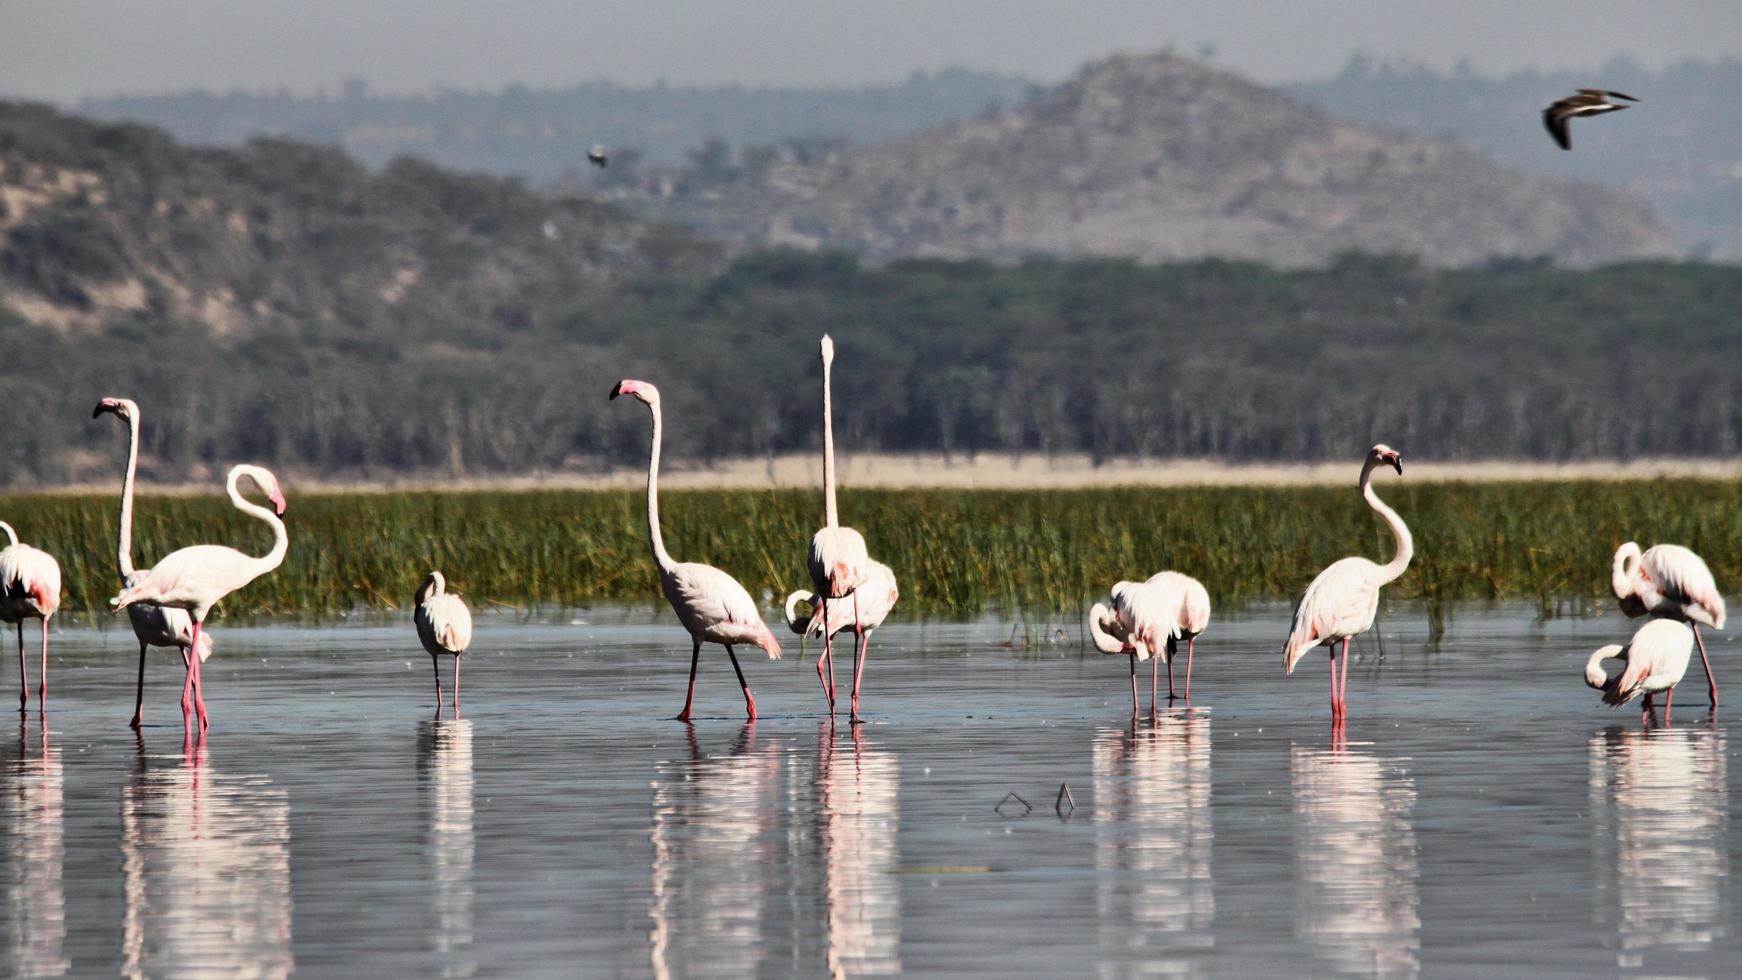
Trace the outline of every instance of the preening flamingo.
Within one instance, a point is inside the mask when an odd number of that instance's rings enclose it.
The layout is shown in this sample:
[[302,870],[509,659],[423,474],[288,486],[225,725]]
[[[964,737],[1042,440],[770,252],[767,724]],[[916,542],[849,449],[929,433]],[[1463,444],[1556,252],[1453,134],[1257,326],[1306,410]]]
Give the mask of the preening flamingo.
[[442,698],[438,657],[444,655],[454,657],[453,705],[454,713],[458,718],[461,658],[469,646],[472,633],[472,617],[462,598],[445,592],[445,579],[441,572],[431,570],[415,594],[414,622],[420,641],[431,657],[435,675],[437,717],[441,714]]
[[[267,523],[273,530],[275,543],[267,555],[257,558],[225,546],[197,545],[176,550],[120,592],[111,602],[116,610],[144,603],[184,610],[190,614],[193,629],[191,646],[198,650],[204,620],[213,606],[230,594],[281,565],[288,547],[288,534],[281,519],[287,507],[276,477],[263,467],[241,463],[230,470],[226,483],[227,492],[235,508]],[[190,697],[198,715],[202,733],[209,725],[200,682],[200,657],[189,657],[182,700],[185,730],[189,725]],[[245,500],[239,489],[239,480],[246,475],[272,500],[271,510]]]
[[[821,634],[825,619],[834,633],[853,629],[858,635],[854,664],[851,704],[851,722],[857,724],[860,720],[858,710],[863,668],[872,631],[880,626],[897,601],[899,595],[895,576],[889,566],[873,560],[869,564],[869,576],[855,591],[851,608],[845,599],[822,600],[814,593],[797,590],[788,596],[785,605],[785,619],[789,629],[800,636]],[[809,602],[813,608],[802,618],[796,611],[799,602]],[[824,664],[819,658],[818,669],[820,678],[824,673]],[[832,697],[831,678],[824,682]]]
[[[1608,705],[1619,706],[1643,694],[1642,720],[1649,719],[1654,694],[1664,691],[1667,720],[1675,686],[1682,680],[1689,662],[1694,642],[1694,632],[1688,625],[1673,619],[1655,619],[1640,627],[1627,646],[1609,645],[1596,650],[1588,660],[1585,670],[1585,680],[1588,686],[1604,692],[1603,699]],[[1613,678],[1606,676],[1602,662],[1616,658],[1626,664],[1625,669]]]
[[[1380,443],[1369,450],[1358,482],[1363,499],[1380,515],[1393,532],[1397,548],[1394,558],[1384,566],[1359,556],[1346,557],[1331,564],[1317,576],[1307,588],[1295,610],[1292,627],[1284,648],[1285,672],[1292,673],[1297,661],[1316,645],[1329,646],[1330,658],[1333,720],[1344,719],[1349,639],[1372,628],[1376,616],[1380,589],[1404,574],[1413,554],[1413,539],[1407,526],[1394,510],[1379,499],[1371,485],[1372,472],[1378,466],[1389,465],[1402,475],[1401,454]],[[1342,643],[1342,667],[1339,679],[1336,644]]]
[[[1089,629],[1096,648],[1107,654],[1127,653],[1132,657],[1133,713],[1137,712],[1135,665],[1138,660],[1152,661],[1152,715],[1157,712],[1159,664],[1165,662],[1169,669],[1170,701],[1176,698],[1172,663],[1180,637],[1188,640],[1188,666],[1184,699],[1189,701],[1191,668],[1196,636],[1206,629],[1210,618],[1210,601],[1206,589],[1195,579],[1174,571],[1161,571],[1143,583],[1123,582],[1114,585],[1109,604],[1097,604],[1091,609]],[[1134,632],[1144,641],[1139,645],[1130,639]]]
[[[839,525],[836,498],[835,466],[832,426],[831,376],[834,351],[832,340],[826,333],[820,342],[823,383],[823,418],[824,440],[823,480],[825,501],[825,526],[814,534],[808,551],[807,564],[815,593],[826,598],[841,598],[853,594],[869,573],[869,558],[865,541],[857,530]],[[832,676],[832,638],[836,631],[829,628],[830,603],[822,606],[824,651],[818,662],[819,677],[832,715],[834,711],[835,691]],[[863,645],[864,635],[857,625],[861,616],[855,607],[853,620],[856,637]]]
[[[142,604],[128,606],[129,618],[140,647],[136,692],[136,709],[129,725],[137,730],[142,724],[143,683],[148,646],[171,647],[180,651],[185,669],[193,640],[192,620],[185,610]],[[129,426],[129,445],[119,515],[118,565],[121,584],[125,587],[132,585],[146,573],[135,569],[131,553],[131,533],[134,487],[139,445],[140,411],[135,401],[123,398],[103,398],[94,409],[93,419],[110,412]],[[198,654],[202,662],[209,658],[212,648],[210,634],[201,634]]]
[[751,644],[764,649],[772,660],[780,657],[780,645],[761,617],[756,605],[742,585],[725,572],[706,564],[674,562],[663,544],[659,522],[657,480],[662,434],[662,420],[658,388],[643,381],[624,379],[613,387],[610,398],[631,394],[649,407],[653,418],[647,493],[647,510],[650,547],[659,570],[663,590],[677,616],[691,636],[693,645],[686,704],[676,720],[688,722],[691,718],[697,666],[703,641],[724,645],[744,693],[748,718],[756,718],[755,701],[732,648],[736,644]]
[[1612,558],[1612,587],[1626,616],[1633,617],[1644,615],[1686,622],[1691,626],[1708,682],[1710,705],[1715,708],[1718,704],[1718,691],[1699,629],[1700,624],[1722,630],[1726,619],[1725,602],[1706,563],[1696,553],[1682,546],[1658,544],[1642,552],[1636,542],[1622,544]]
[[[1146,584],[1162,589],[1167,597],[1165,605],[1178,607],[1176,628],[1166,642],[1165,659],[1169,668],[1170,700],[1175,697],[1172,664],[1178,639],[1185,638],[1188,645],[1188,662],[1183,699],[1189,702],[1192,664],[1196,637],[1208,627],[1211,613],[1211,604],[1206,588],[1196,579],[1175,571],[1161,571],[1149,578]],[[1152,664],[1152,707],[1154,700],[1155,679],[1153,673],[1156,665]]]
[[39,697],[42,706],[46,706],[49,620],[56,612],[60,602],[61,572],[56,559],[39,549],[20,543],[14,529],[3,521],[0,527],[10,543],[0,551],[0,621],[17,625],[21,686],[21,712],[28,705],[28,678],[23,642],[23,619],[36,617],[41,623],[41,670]]

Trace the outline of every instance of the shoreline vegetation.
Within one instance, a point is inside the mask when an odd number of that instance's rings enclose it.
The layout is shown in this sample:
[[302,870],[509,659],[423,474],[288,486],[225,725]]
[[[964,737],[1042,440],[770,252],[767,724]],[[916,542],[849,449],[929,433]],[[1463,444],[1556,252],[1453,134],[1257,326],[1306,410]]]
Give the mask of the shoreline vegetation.
[[[1350,553],[1386,561],[1392,552],[1390,535],[1359,500],[1347,463],[1324,485],[1162,486],[1085,489],[850,489],[842,494],[842,519],[865,533],[872,555],[897,569],[904,617],[970,613],[991,607],[1076,614],[1115,581],[1173,567],[1203,580],[1219,608],[1294,598],[1320,567]],[[647,561],[644,499],[639,489],[337,493],[312,492],[288,482],[291,549],[284,567],[227,600],[227,614],[332,614],[356,608],[404,609],[426,571],[439,568],[473,604],[549,607],[658,600],[658,582]],[[1411,462],[1403,479],[1376,480],[1377,491],[1405,517],[1417,539],[1417,558],[1389,596],[1426,601],[1435,627],[1454,600],[1555,600],[1606,595],[1610,557],[1622,541],[1683,543],[1707,557],[1721,587],[1742,581],[1742,484],[1725,469],[1700,477],[1437,483]],[[804,550],[822,510],[816,493],[809,489],[673,490],[662,499],[666,541],[675,555],[728,569],[768,611],[787,591],[805,586]],[[0,496],[0,518],[17,526],[22,540],[55,554],[65,573],[64,610],[101,612],[118,589],[114,555],[116,495],[59,493]],[[146,494],[137,502],[135,557],[141,567],[188,543],[225,543],[255,554],[267,550],[267,535],[218,496]]]

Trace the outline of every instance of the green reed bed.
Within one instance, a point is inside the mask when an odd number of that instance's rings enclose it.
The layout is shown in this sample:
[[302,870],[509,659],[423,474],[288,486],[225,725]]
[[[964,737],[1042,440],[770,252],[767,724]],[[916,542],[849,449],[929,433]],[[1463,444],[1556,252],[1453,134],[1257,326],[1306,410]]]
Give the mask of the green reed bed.
[[[1114,581],[1172,567],[1201,578],[1219,604],[1294,597],[1327,562],[1351,553],[1386,561],[1393,550],[1388,531],[1349,488],[1120,488],[1091,491],[853,491],[842,495],[842,518],[865,533],[873,555],[897,570],[906,613],[962,613],[993,605],[1074,612]],[[290,553],[282,568],[228,600],[229,613],[327,613],[357,607],[404,607],[425,570],[439,568],[478,605],[571,605],[602,601],[656,601],[660,593],[645,541],[643,496],[636,492],[510,492],[296,495],[291,487]],[[1418,555],[1393,595],[1431,600],[1576,597],[1602,593],[1610,556],[1623,540],[1682,542],[1704,555],[1724,587],[1742,582],[1742,483],[1675,481],[1420,485],[1384,480],[1380,490],[1414,529]],[[757,596],[805,587],[804,552],[823,510],[816,492],[672,491],[662,497],[666,543],[677,559],[713,563],[734,574]],[[109,497],[17,496],[0,498],[0,518],[14,524],[23,540],[54,553],[64,569],[64,609],[101,610],[117,589],[114,552],[115,499]],[[186,543],[225,543],[260,554],[271,544],[266,530],[219,498],[143,497],[136,508],[135,556],[142,566]]]

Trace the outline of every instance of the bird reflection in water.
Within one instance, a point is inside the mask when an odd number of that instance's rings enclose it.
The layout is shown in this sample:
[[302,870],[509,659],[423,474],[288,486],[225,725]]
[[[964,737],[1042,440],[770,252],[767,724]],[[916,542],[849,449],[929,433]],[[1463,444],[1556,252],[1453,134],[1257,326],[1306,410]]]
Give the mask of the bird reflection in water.
[[1290,757],[1297,881],[1295,934],[1343,971],[1386,977],[1410,977],[1420,973],[1419,864],[1411,816],[1417,793],[1400,760],[1384,760],[1335,738],[1331,750],[1295,746]]
[[164,976],[286,977],[293,971],[288,795],[263,776],[239,776],[214,771],[207,762],[204,736],[185,744],[181,756],[150,756],[140,740],[138,771],[121,793],[121,842],[124,904],[122,974],[129,977]]
[[1594,839],[1597,921],[1615,932],[1618,968],[1644,967],[1648,954],[1704,952],[1730,933],[1727,900],[1729,824],[1725,736],[1719,730],[1630,730],[1617,727],[1592,735],[1588,741],[1589,789]]
[[1160,715],[1153,724],[1140,722],[1127,729],[1101,729],[1095,736],[1092,748],[1097,884],[1097,917],[1103,933],[1100,946],[1111,958],[1100,965],[1099,976],[1195,975],[1203,971],[1196,958],[1212,949],[1215,902],[1212,877],[1211,744],[1209,715],[1188,711]]
[[475,975],[478,963],[470,954],[474,940],[475,863],[473,738],[472,721],[456,718],[450,720],[420,721],[417,726],[419,788],[427,823],[427,845],[433,882],[434,926],[431,948],[442,957],[441,977],[463,977]]
[[898,836],[899,812],[899,766],[894,754],[867,748],[863,726],[850,727],[850,748],[837,745],[835,726],[824,724],[820,741],[818,790],[828,931],[827,966],[830,977],[900,974],[901,899],[899,879],[891,872],[899,865]]
[[66,975],[72,965],[64,952],[67,929],[63,877],[64,849],[63,768],[43,718],[33,740],[31,721],[21,721],[17,754],[0,765],[0,851],[6,858],[0,869],[0,975],[26,977]]

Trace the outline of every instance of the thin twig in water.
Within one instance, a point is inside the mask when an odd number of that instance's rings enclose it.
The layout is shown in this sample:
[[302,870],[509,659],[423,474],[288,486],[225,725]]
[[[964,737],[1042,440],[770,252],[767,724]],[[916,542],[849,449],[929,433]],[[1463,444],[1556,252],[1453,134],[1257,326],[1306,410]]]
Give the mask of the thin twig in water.
[[994,808],[996,812],[1002,815],[1002,807],[1011,800],[1014,799],[1025,807],[1024,817],[1032,812],[1033,807],[1024,799],[1013,791],[1008,793]]
[[[1055,803],[1055,810],[1061,817],[1068,819],[1069,814],[1074,814],[1075,806],[1074,799],[1066,783],[1061,784]],[[1063,807],[1068,802],[1070,811],[1065,811]]]

